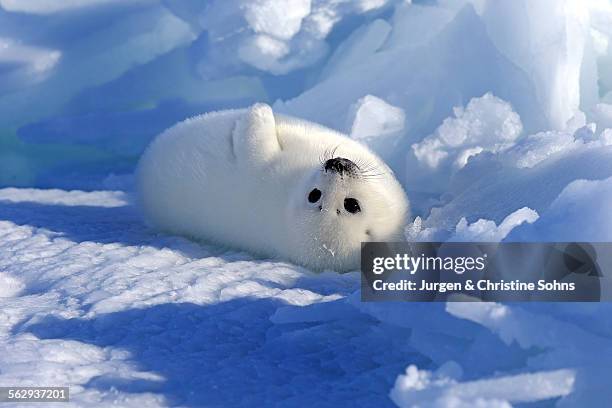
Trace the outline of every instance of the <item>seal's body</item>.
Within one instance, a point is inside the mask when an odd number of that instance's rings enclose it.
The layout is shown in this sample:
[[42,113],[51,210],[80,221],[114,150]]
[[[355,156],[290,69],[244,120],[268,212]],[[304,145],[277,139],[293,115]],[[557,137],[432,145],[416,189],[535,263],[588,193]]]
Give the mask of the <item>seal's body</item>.
[[274,114],[269,106],[257,103],[250,109],[215,112],[186,120],[165,131],[155,139],[142,156],[137,173],[139,199],[147,220],[161,230],[239,248],[261,255],[287,259],[316,270],[331,269],[342,271],[359,268],[360,242],[400,240],[408,211],[408,200],[389,168],[364,146],[332,130],[307,122]]

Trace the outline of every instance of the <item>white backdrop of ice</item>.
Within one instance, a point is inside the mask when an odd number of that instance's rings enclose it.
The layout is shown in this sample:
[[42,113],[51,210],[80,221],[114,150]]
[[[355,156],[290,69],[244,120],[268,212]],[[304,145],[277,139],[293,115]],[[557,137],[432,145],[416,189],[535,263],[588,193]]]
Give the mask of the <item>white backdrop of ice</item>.
[[406,125],[404,111],[400,108],[390,105],[385,101],[372,95],[366,95],[351,106],[346,127],[350,129],[348,133],[350,137],[363,143],[367,144],[370,148],[383,157],[391,157],[396,149]]
[[388,0],[331,1],[319,0],[300,0],[296,1],[278,0],[259,0],[255,1],[235,0],[216,0],[211,3],[202,14],[202,27],[207,30],[211,39],[212,51],[215,56],[224,60],[229,64],[245,63],[260,70],[274,74],[286,74],[294,70],[307,67],[320,61],[330,49],[325,40],[336,24],[348,15],[365,13],[385,6]]
[[403,110],[388,104],[383,100],[371,95],[367,95],[355,103],[352,107],[351,113],[349,121],[351,128],[350,137],[359,140],[374,137],[382,137],[402,131],[405,125],[405,116]]
[[597,102],[597,73],[588,69],[594,68],[594,57],[591,44],[588,3],[580,0],[557,0],[541,1],[534,3],[528,0],[487,1],[483,11],[483,19],[492,40],[502,53],[528,74],[535,87],[537,97],[547,119],[547,128],[561,129],[580,107],[587,108]]
[[[6,93],[0,94],[0,122],[4,126],[19,126],[42,117],[57,115],[64,105],[84,89],[106,83],[120,76],[133,67],[147,63],[155,58],[191,41],[195,38],[189,26],[166,9],[159,6],[151,6],[139,13],[133,13],[115,21],[109,25],[85,36],[72,38],[66,50],[57,50],[62,53],[61,63],[56,68],[56,72],[45,81],[34,87],[26,87]],[[55,35],[62,35],[61,30],[56,28]],[[31,25],[28,29],[39,35]]]
[[[609,204],[612,194],[612,6],[609,1],[446,0],[414,3],[396,0],[232,0],[28,1],[0,0],[0,185],[11,186],[131,190],[131,170],[147,142],[167,126],[198,112],[245,106],[257,100],[273,103],[277,110],[329,125],[369,145],[386,159],[405,186],[418,218],[406,228],[410,239],[471,240],[610,240]],[[358,275],[329,272],[317,276],[294,266],[146,231],[126,192],[89,192],[13,188],[0,190],[0,353],[0,381],[4,384],[69,383],[77,405],[165,406],[170,405],[264,405],[280,401],[290,405],[353,402],[379,406],[394,401],[400,404],[487,406],[557,397],[556,406],[593,406],[610,397],[607,375],[612,358],[610,309],[607,305],[369,304],[358,302]]]

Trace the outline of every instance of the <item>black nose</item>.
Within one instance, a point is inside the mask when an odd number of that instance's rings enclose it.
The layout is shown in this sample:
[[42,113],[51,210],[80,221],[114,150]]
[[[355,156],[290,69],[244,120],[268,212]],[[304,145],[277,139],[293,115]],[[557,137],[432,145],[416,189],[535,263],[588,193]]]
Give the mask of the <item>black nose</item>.
[[350,160],[345,158],[337,157],[338,158],[333,158],[326,161],[324,167],[325,171],[330,171],[339,173],[341,175],[345,173],[355,173],[356,165]]

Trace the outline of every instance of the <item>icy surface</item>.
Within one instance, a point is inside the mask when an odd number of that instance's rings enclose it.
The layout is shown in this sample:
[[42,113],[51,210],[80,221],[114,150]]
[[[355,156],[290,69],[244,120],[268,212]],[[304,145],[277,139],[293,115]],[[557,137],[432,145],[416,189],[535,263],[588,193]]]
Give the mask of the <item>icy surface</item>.
[[440,167],[446,162],[453,168],[460,169],[464,167],[471,156],[484,152],[498,152],[506,149],[512,145],[522,132],[522,124],[519,117],[507,103],[490,94],[486,94],[482,97],[472,99],[465,109],[457,106],[454,110],[454,118],[446,118],[433,135],[428,136],[418,144],[412,146],[413,150],[418,161],[433,169]]
[[371,95],[367,95],[357,101],[353,108],[353,114],[350,118],[351,128],[350,137],[356,139],[367,139],[373,137],[380,137],[395,133],[400,132],[404,129],[405,117],[403,110],[388,104],[383,100]]
[[578,180],[569,184],[553,202],[548,210],[543,213],[541,218],[531,226],[515,229],[512,239],[519,241],[527,240],[560,241],[593,241],[608,242],[612,241],[612,220],[609,214],[609,204],[612,199],[612,178],[599,181]]
[[[415,177],[426,177],[433,172],[438,181],[448,179],[458,170],[462,169],[473,156],[488,152],[495,153],[503,151],[514,145],[515,141],[521,134],[523,128],[520,118],[512,109],[510,105],[489,93],[480,97],[471,99],[465,108],[461,107],[454,107],[454,117],[446,118],[432,135],[427,136],[420,142],[412,145],[412,151],[419,165],[414,171]],[[437,188],[447,187],[443,185]]]
[[597,73],[587,70],[595,65],[589,33],[589,17],[588,2],[572,0],[548,0],[535,3],[525,0],[487,1],[483,13],[483,18],[487,27],[487,31],[500,51],[529,75],[535,86],[538,99],[546,117],[549,127],[561,129],[580,106],[594,103],[597,97],[596,90]]
[[56,50],[19,44],[14,40],[0,37],[0,66],[13,66],[2,77],[0,81],[0,90],[7,90],[12,88],[15,83],[20,84],[29,84],[42,81],[56,65],[61,57],[61,52]]
[[342,313],[328,322],[317,324],[272,324],[269,317],[280,308],[334,302],[358,288],[357,274],[340,275],[330,272],[318,276],[289,264],[254,259],[241,253],[203,246],[181,239],[156,235],[144,227],[135,210],[120,193],[109,192],[89,193],[8,189],[0,191],[1,275],[0,347],[4,356],[0,364],[0,384],[70,384],[74,404],[107,406],[111,401],[124,406],[153,406],[171,403],[185,406],[253,404],[275,401],[298,404],[329,397],[329,403],[339,403],[354,381],[379,378],[378,395],[364,392],[360,400],[385,403],[385,396],[394,379],[395,371],[377,358],[397,359],[405,346],[395,351],[387,339],[379,347],[389,346],[389,356],[369,355],[365,346],[377,330],[364,315]]
[[0,188],[0,216],[0,385],[70,384],[74,405],[127,406],[345,405],[348,401],[357,406],[504,406],[532,402],[546,406],[598,406],[612,398],[608,373],[612,360],[612,313],[607,304],[366,304],[359,302],[359,275],[330,272],[317,275],[295,266],[148,231],[131,201],[134,165],[153,136],[186,117],[213,110],[244,107],[258,100],[273,104],[276,110],[328,125],[368,145],[387,161],[410,196],[415,218],[405,228],[411,240],[538,241],[611,241],[610,203],[612,199],[612,4],[605,0],[469,0],[410,1],[394,0],[179,0],[0,0]]
[[419,371],[415,365],[407,367],[405,375],[399,376],[390,396],[399,407],[411,407],[415,406],[424,407],[488,407],[509,408],[511,403],[529,402],[554,398],[567,395],[571,392],[575,378],[573,372],[569,370],[562,370],[532,374],[527,374],[463,383],[458,383],[449,377],[432,378],[431,373],[424,371]]
[[[563,397],[560,401],[594,401],[591,389],[600,385],[587,381],[612,358],[611,319],[573,321],[584,307],[587,314],[608,313],[606,304],[575,306],[568,315],[546,305],[525,305],[517,310],[503,305],[449,304],[446,312],[443,304],[366,304],[359,302],[359,274],[313,273],[296,266],[161,235],[147,229],[125,193],[109,191],[91,192],[21,189],[0,189],[0,305],[0,348],[5,357],[0,362],[0,385],[70,384],[73,405],[180,406],[271,404],[303,405],[308,403],[341,404],[348,398],[357,405],[390,405],[391,399],[401,405],[442,406],[452,400],[466,405],[534,401]],[[521,210],[502,223],[501,229],[535,217],[530,210]],[[596,186],[577,185],[561,195],[588,195]],[[428,370],[437,371],[437,377],[419,386],[412,380],[429,377]],[[530,326],[551,328],[553,335],[538,334]],[[601,351],[596,359],[589,351],[593,346]],[[576,344],[581,354],[565,351]],[[487,329],[464,322],[471,319]],[[562,355],[575,355],[566,362]],[[509,394],[508,387],[521,390]]]
[[61,12],[78,10],[79,9],[122,2],[127,3],[143,3],[152,0],[67,0],[59,2],[51,0],[28,0],[24,1],[20,0],[0,0],[0,6],[10,12],[17,12],[31,14],[49,14]]

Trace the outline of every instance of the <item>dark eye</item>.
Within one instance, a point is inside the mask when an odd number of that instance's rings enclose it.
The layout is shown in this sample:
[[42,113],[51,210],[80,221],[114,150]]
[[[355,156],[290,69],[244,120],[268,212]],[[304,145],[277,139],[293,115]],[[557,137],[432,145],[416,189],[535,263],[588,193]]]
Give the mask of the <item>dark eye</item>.
[[316,203],[320,198],[322,194],[321,191],[315,188],[309,193],[308,197],[308,201],[311,203]]
[[344,201],[344,209],[348,212],[352,214],[354,214],[361,211],[361,209],[359,203],[356,199],[352,198],[346,198]]

